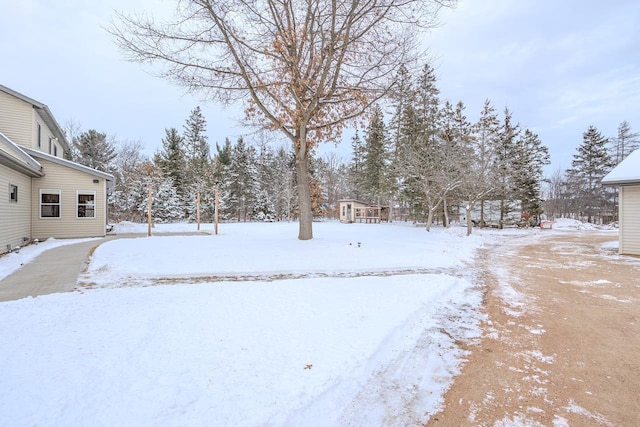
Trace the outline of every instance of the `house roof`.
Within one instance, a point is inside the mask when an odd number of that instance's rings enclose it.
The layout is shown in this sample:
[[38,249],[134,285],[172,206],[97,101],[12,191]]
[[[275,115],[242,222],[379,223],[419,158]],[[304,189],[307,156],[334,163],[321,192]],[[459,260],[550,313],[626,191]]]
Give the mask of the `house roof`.
[[640,149],[634,151],[630,154],[617,166],[602,179],[602,185],[627,185],[640,184]]
[[14,170],[31,177],[40,177],[44,176],[41,165],[20,147],[3,134],[0,131],[0,163]]
[[112,182],[114,181],[114,176],[105,172],[100,171],[77,163],[58,157],[47,154],[40,151],[35,150],[27,148],[22,148],[26,153],[33,157],[45,160],[67,167],[92,175],[99,177]]
[[341,199],[337,201],[340,202],[353,202],[365,205],[369,205],[369,203],[359,200],[351,198],[347,198],[345,199]]
[[14,90],[0,84],[0,91],[2,91],[32,105],[38,114],[51,130],[54,134],[54,135],[63,146],[64,151],[70,150],[70,145],[66,138],[65,133],[64,133],[52,114],[47,105],[33,99]]

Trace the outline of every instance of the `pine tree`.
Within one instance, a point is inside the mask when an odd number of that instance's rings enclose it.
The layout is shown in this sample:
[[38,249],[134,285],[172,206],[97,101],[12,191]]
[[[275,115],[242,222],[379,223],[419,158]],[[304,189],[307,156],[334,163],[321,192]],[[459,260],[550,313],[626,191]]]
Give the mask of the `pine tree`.
[[495,145],[500,129],[500,123],[494,108],[488,98],[484,103],[478,122],[474,124],[472,131],[468,138],[469,145],[468,150],[464,158],[464,172],[461,178],[462,182],[459,189],[461,198],[465,203],[465,216],[467,223],[467,235],[472,234],[472,222],[471,213],[477,203],[480,202],[480,225],[484,222],[484,198],[495,190]]
[[364,164],[364,143],[360,137],[358,129],[356,129],[354,135],[351,140],[352,156],[350,167],[350,182],[351,196],[356,199],[360,199],[362,192],[362,188],[364,180],[363,172]]
[[543,167],[550,164],[550,160],[548,148],[543,145],[538,135],[526,129],[516,142],[517,146],[516,156],[513,163],[514,197],[520,200],[522,212],[529,218],[535,218],[539,219],[543,212],[542,185],[544,175],[543,171]]
[[255,149],[246,146],[243,139],[239,138],[232,150],[231,155],[231,163],[229,171],[229,199],[228,206],[232,210],[237,221],[245,221],[249,220],[257,194],[257,174],[255,158]]
[[587,131],[583,133],[583,143],[578,147],[572,163],[572,168],[567,171],[568,179],[573,197],[577,203],[578,212],[581,216],[585,216],[588,222],[595,222],[597,218],[601,218],[603,211],[607,205],[607,194],[601,183],[602,178],[609,172],[613,165],[611,158],[607,150],[608,139],[603,136],[595,126],[590,126]]
[[112,172],[112,162],[116,155],[115,147],[113,143],[107,140],[106,134],[98,132],[92,129],[82,133],[73,139],[73,144],[76,155],[75,161],[91,168],[106,172]]
[[213,186],[210,180],[211,157],[210,150],[206,133],[206,121],[198,105],[192,110],[183,127],[184,148],[187,167],[184,181],[189,193],[195,194]]
[[162,150],[154,155],[154,162],[161,172],[162,176],[171,180],[178,194],[183,195],[188,193],[186,186],[185,178],[187,171],[187,167],[184,148],[184,138],[180,136],[176,128],[165,129],[165,137],[162,141]]
[[519,125],[513,123],[512,113],[505,106],[503,122],[496,139],[495,158],[496,177],[497,187],[495,194],[496,199],[500,201],[500,212],[499,227],[503,228],[506,215],[509,213],[509,203],[513,198],[515,190],[514,177],[514,172],[513,168],[517,152],[516,140],[520,132]]
[[389,161],[389,152],[388,141],[383,112],[380,106],[376,106],[365,135],[365,141],[363,149],[362,162],[361,186],[367,199],[371,202],[378,203],[388,192],[390,187],[387,181],[387,172]]
[[464,113],[466,107],[461,101],[457,103],[455,107],[448,101],[446,101],[442,112],[443,122],[441,134],[441,139],[443,154],[442,175],[443,181],[447,183],[447,189],[444,193],[443,204],[444,225],[448,227],[449,223],[449,197],[459,197],[459,188],[463,182],[462,178],[470,166],[471,162],[474,157],[470,142],[472,127]]

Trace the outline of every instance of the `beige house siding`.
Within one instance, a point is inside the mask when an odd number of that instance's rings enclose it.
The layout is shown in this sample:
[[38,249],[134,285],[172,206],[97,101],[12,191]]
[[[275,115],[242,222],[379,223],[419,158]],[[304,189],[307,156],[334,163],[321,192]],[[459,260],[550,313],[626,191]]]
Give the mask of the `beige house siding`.
[[620,233],[620,243],[619,252],[623,254],[640,255],[640,185],[632,186],[620,186],[620,215],[619,219]]
[[34,120],[35,112],[32,106],[24,101],[2,91],[0,91],[0,131],[3,133],[16,144],[22,146],[37,149],[34,145],[35,143],[35,124]]
[[63,156],[63,150],[52,132],[38,114],[36,114],[34,109],[34,122],[40,125],[41,133],[41,146],[38,148],[37,137],[37,125],[34,124],[34,136],[32,144],[29,148],[62,158]]
[[340,218],[340,222],[352,222],[356,221],[356,208],[363,208],[367,207],[367,204],[356,200],[339,200]]
[[[54,163],[45,159],[39,159],[47,176],[41,178],[34,178],[32,182],[32,237],[41,239],[49,237],[62,238],[97,237],[105,236],[106,216],[106,182],[104,178],[93,175]],[[40,198],[41,190],[59,190],[61,195],[60,218],[40,218]],[[77,218],[77,198],[78,192],[95,194],[95,218]]]
[[[1,164],[0,166],[0,253],[5,253],[8,249],[7,245],[10,245],[12,249],[23,244],[24,237],[29,238],[31,234],[29,217],[31,213],[31,178],[15,171]],[[10,200],[10,185],[16,185],[18,189],[18,200],[15,202]]]

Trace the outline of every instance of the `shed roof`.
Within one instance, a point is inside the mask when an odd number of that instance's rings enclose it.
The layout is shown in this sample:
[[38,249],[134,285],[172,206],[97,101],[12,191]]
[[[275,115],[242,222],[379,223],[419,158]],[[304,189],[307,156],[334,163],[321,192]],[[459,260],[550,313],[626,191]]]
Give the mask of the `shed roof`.
[[601,180],[604,185],[627,185],[640,184],[640,149],[637,149],[630,154]]

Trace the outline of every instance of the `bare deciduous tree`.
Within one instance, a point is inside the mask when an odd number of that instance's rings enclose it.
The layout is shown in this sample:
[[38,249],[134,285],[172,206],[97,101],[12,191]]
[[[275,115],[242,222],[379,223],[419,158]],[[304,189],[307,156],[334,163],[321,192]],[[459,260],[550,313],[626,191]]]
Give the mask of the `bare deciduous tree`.
[[309,177],[309,158],[313,149],[318,143],[337,139],[344,127],[367,111],[375,101],[386,95],[400,67],[415,59],[418,29],[433,25],[438,9],[454,4],[454,0],[192,0],[179,2],[173,22],[159,22],[148,16],[127,16],[119,13],[109,30],[131,60],[148,63],[160,63],[164,66],[161,75],[208,99],[228,102],[240,99],[245,103],[246,118],[250,121],[281,132],[291,141],[295,150],[296,171],[300,208],[299,239],[313,238]]

